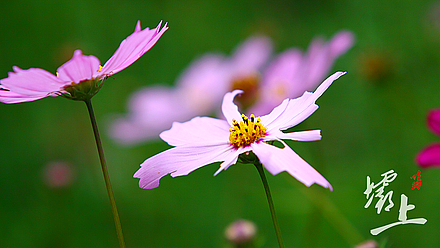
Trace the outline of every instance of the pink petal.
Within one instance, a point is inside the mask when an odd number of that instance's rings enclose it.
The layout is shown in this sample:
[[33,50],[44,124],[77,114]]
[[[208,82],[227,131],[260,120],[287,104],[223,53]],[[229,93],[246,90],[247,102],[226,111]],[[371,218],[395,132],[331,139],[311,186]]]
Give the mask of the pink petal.
[[334,59],[345,53],[349,49],[353,46],[355,39],[354,35],[352,32],[348,31],[342,31],[340,32],[339,32],[335,35],[334,36],[329,43],[331,55],[332,59]]
[[354,41],[353,34],[347,31],[337,33],[330,41],[326,43],[321,39],[314,39],[311,44],[307,52],[304,54],[296,48],[290,49],[282,53],[273,60],[263,74],[263,78],[261,86],[261,95],[256,104],[250,109],[250,113],[261,115],[267,114],[285,98],[296,98],[302,95],[306,91],[312,91],[323,79],[333,64],[336,58],[349,49],[352,45]]
[[241,90],[233,90],[235,91],[226,93],[223,99],[222,108],[222,112],[228,123],[232,125],[232,120],[234,119],[238,121],[239,122],[242,118],[241,119],[241,114],[238,110],[238,108],[234,103],[233,101],[236,95],[243,93],[243,91]]
[[116,73],[124,69],[133,63],[138,59],[152,47],[158,40],[168,28],[166,22],[162,29],[159,29],[162,23],[161,21],[156,28],[151,30],[147,28],[141,31],[140,26],[140,22],[139,20],[133,33],[121,42],[120,46],[118,48],[111,58],[107,61],[100,72],[96,74],[97,78],[108,76]]
[[231,165],[236,163],[239,155],[241,154],[252,150],[251,147],[247,146],[249,147],[241,147],[236,150],[232,149],[228,156],[220,166],[218,170],[214,173],[214,177],[215,176],[222,171],[228,169],[230,166]]
[[83,81],[92,79],[99,69],[100,63],[99,59],[94,56],[90,55],[90,56],[83,55],[81,50],[76,50],[72,58],[57,69],[58,76],[61,80],[69,82],[73,82],[77,84]]
[[47,94],[35,95],[30,96],[17,93],[10,91],[0,90],[0,102],[6,103],[9,104],[24,102],[28,102],[37,100],[48,96]]
[[427,147],[419,153],[416,157],[416,161],[421,167],[425,167],[425,168],[434,166],[439,167],[440,167],[440,143],[435,143]]
[[230,126],[227,122],[223,120],[206,117],[196,117],[185,123],[174,122],[171,129],[163,132],[160,134],[160,138],[165,141],[172,146],[176,146],[200,144],[227,144],[229,137],[229,130]]
[[231,58],[228,64],[228,69],[234,77],[248,76],[249,74],[257,72],[268,60],[272,52],[272,43],[270,39],[266,37],[262,36],[253,36],[255,37],[248,38],[245,42],[238,46]]
[[191,172],[199,168],[212,163],[222,161],[229,159],[231,152],[230,146],[226,144],[224,145],[202,146],[194,146],[188,147],[184,146],[172,148],[156,155],[146,160],[141,164],[141,168],[134,174],[134,178],[140,178],[139,187],[146,189],[151,189],[159,186],[159,181],[164,175],[171,174],[172,177],[187,175]]
[[320,140],[321,138],[321,131],[319,130],[313,130],[301,131],[286,133],[284,133],[278,130],[273,130],[268,135],[263,138],[265,140],[271,140],[288,139],[298,141],[313,141]]
[[434,109],[429,112],[427,119],[427,123],[430,130],[439,136],[440,136],[440,109]]
[[318,105],[315,104],[315,102],[324,92],[332,83],[336,79],[345,74],[345,72],[336,72],[325,80],[315,91],[314,93],[306,92],[300,97],[295,99],[288,99],[284,100],[282,104],[275,108],[270,114],[261,117],[261,122],[267,127],[269,131],[273,129],[284,130],[300,123],[311,115],[312,113],[318,109]]
[[354,41],[354,37],[352,33],[347,31],[343,31],[338,33],[326,44],[322,41],[318,39],[313,41],[310,47],[308,52],[305,56],[303,63],[307,65],[306,73],[305,78],[306,90],[312,90],[322,79],[328,72],[333,64],[335,59],[352,47]]
[[267,170],[272,174],[275,175],[283,171],[286,171],[298,180],[304,184],[309,187],[314,183],[316,183],[326,188],[329,188],[332,192],[332,187],[328,181],[318,172],[299,156],[289,147],[284,143],[285,147],[283,149],[261,142],[259,143],[255,143],[251,145],[253,151]]
[[214,109],[218,111],[225,93],[230,90],[230,84],[227,78],[229,73],[224,68],[225,59],[223,56],[215,54],[207,54],[192,62],[179,77],[176,84],[176,90],[183,100],[182,104],[189,108],[194,113],[193,116],[202,115],[208,115],[212,113]]
[[[42,69],[38,68],[32,68],[25,70],[19,68],[15,66],[13,68],[14,72],[9,72],[7,78],[0,80],[0,84],[5,88],[11,91],[16,93],[15,98],[19,95],[29,96],[28,100],[36,97],[37,99],[42,98],[43,95],[47,95],[57,91],[61,90],[66,83],[52,74]],[[11,93],[6,93],[6,97],[9,96],[15,96]]]

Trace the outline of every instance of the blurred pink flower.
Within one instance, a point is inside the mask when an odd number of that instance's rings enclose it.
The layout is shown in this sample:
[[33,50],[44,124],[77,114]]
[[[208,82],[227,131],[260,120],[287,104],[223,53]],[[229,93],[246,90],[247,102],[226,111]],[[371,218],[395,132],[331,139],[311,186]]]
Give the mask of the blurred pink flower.
[[256,224],[248,220],[240,219],[235,221],[228,226],[225,231],[225,236],[228,241],[236,247],[239,247],[246,244],[250,243],[255,237],[257,233],[257,229]]
[[248,111],[260,115],[267,114],[271,109],[279,104],[284,98],[295,98],[301,95],[306,91],[311,91],[315,89],[328,73],[337,58],[351,48],[354,42],[354,37],[352,33],[347,31],[338,32],[327,44],[321,39],[314,39],[307,52],[303,54],[300,50],[293,48],[286,51],[277,56],[264,71],[260,88],[260,95],[256,103]]
[[[440,167],[440,143],[433,143],[421,151],[416,157],[416,162],[422,167],[428,167],[435,166]],[[436,109],[430,111],[427,118],[427,124],[430,130],[437,135],[440,136],[440,108]]]
[[113,121],[110,128],[110,135],[121,144],[132,144],[155,138],[163,131],[169,129],[174,121],[186,121],[197,115],[209,115],[220,106],[223,95],[232,89],[231,81],[251,75],[256,75],[269,58],[272,48],[271,41],[264,37],[252,37],[238,47],[230,59],[218,54],[208,54],[194,61],[179,77],[174,88],[155,86],[142,89],[131,96],[128,105],[128,114]]
[[71,165],[65,162],[59,161],[55,161],[48,163],[44,170],[44,180],[47,185],[53,188],[62,188],[67,187],[71,185],[75,178],[75,172]]
[[[86,87],[87,94],[91,97],[98,91],[101,85],[97,82],[124,69],[134,62],[151,48],[168,28],[167,24],[160,30],[161,22],[153,31],[148,28],[141,30],[140,22],[138,20],[134,33],[121,42],[120,46],[109,60],[101,68],[100,61],[94,56],[87,56],[83,55],[81,49],[74,52],[73,58],[58,68],[56,76],[43,69],[37,68],[31,68],[26,71],[15,66],[13,68],[14,72],[9,72],[7,78],[0,80],[0,102],[9,103],[15,103],[33,101],[49,96],[56,96],[63,95],[70,98],[77,98],[82,96],[75,95]],[[90,85],[86,86],[80,83],[90,81]]]
[[[223,97],[222,111],[226,120],[216,119],[208,117],[196,117],[185,123],[174,122],[171,129],[161,133],[160,137],[170,145],[175,147],[158,154],[146,160],[141,164],[141,168],[134,174],[134,178],[140,178],[139,184],[141,188],[149,189],[159,187],[159,180],[164,176],[169,174],[173,177],[185,175],[205,165],[221,161],[220,167],[214,175],[236,163],[240,154],[253,152],[268,171],[274,175],[286,171],[307,186],[316,183],[326,188],[333,189],[328,181],[284,143],[283,139],[302,141],[310,141],[321,140],[320,130],[315,130],[286,133],[281,132],[300,123],[311,115],[318,107],[315,102],[335,80],[346,72],[337,72],[328,78],[318,87],[314,93],[306,92],[300,97],[293,99],[286,99],[268,115],[256,118],[253,114],[249,118],[239,112],[233,101],[236,96],[244,91],[238,90],[228,93]],[[281,148],[270,145],[266,141],[280,141],[285,147]]]
[[[350,32],[340,32],[333,37],[330,42],[326,43],[321,39],[315,39],[310,46],[309,51],[304,55],[297,49],[291,49],[281,54],[265,69],[272,52],[272,42],[266,37],[251,37],[239,46],[229,59],[217,54],[208,54],[193,62],[183,73],[177,81],[175,88],[155,87],[143,89],[133,94],[128,104],[128,114],[115,120],[111,125],[110,134],[119,144],[133,144],[157,137],[159,133],[170,128],[173,121],[187,121],[193,116],[201,115],[220,114],[214,111],[220,106],[222,97],[225,93],[235,89],[240,89],[245,92],[239,101],[242,107],[248,112],[260,115],[266,114],[286,98],[296,98],[307,90],[312,91],[324,78],[329,71],[335,59],[346,51],[352,46],[354,39]],[[158,105],[160,109],[153,109]],[[159,88],[160,93],[156,94]],[[161,101],[161,105],[156,103]]]

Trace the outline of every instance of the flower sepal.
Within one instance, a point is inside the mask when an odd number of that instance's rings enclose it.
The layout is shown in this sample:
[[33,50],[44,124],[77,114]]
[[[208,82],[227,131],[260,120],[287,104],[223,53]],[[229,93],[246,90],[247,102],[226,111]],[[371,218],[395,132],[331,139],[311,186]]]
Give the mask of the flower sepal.
[[61,96],[71,100],[81,101],[85,101],[89,100],[102,88],[103,82],[106,79],[102,80],[96,79],[93,79],[89,80],[81,81],[79,84],[73,83],[63,88],[65,92],[61,93]]
[[258,158],[252,151],[248,151],[248,152],[240,154],[238,157],[238,161],[244,164],[252,164],[256,165],[261,163]]

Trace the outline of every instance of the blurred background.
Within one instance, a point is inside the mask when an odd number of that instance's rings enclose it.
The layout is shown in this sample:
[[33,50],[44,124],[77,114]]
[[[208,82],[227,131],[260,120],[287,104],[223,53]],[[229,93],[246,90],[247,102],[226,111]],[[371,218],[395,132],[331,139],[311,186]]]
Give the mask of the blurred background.
[[[302,1],[98,1],[94,0],[20,1],[2,1],[0,8],[0,77],[5,78],[14,65],[24,68],[39,67],[54,73],[60,65],[70,59],[75,49],[97,56],[103,64],[114,52],[121,41],[133,32],[137,20],[141,20],[142,28],[156,26],[161,19],[168,22],[170,28],[152,49],[131,66],[110,78],[93,100],[127,247],[233,247],[224,237],[225,228],[236,219],[248,219],[257,226],[257,234],[251,247],[278,247],[263,188],[256,170],[250,165],[237,164],[213,178],[219,164],[206,166],[184,177],[164,177],[159,188],[148,190],[140,189],[133,175],[145,159],[168,148],[166,143],[158,139],[133,146],[121,146],[108,137],[108,128],[114,114],[126,112],[129,95],[144,86],[159,84],[172,86],[179,74],[197,57],[213,51],[229,55],[238,44],[253,34],[265,34],[273,40],[276,54],[294,46],[306,50],[312,39],[320,35],[327,40],[340,30],[351,30],[356,38],[355,45],[337,60],[331,71],[343,70],[349,72],[336,81],[318,101],[320,109],[297,128],[301,130],[320,128],[324,138],[318,142],[290,142],[291,147],[322,174],[333,186],[333,192],[316,185],[307,188],[285,172],[275,176],[267,174],[286,247],[351,247],[373,238],[383,247],[437,247],[440,242],[439,224],[440,220],[439,169],[420,169],[414,162],[415,155],[427,145],[440,139],[426,128],[426,115],[429,110],[440,106],[440,1],[409,0],[331,1],[318,0]],[[11,105],[0,104],[0,126],[2,133],[0,144],[0,247],[118,247],[118,242],[85,104],[58,97]],[[389,212],[376,213],[376,200],[365,210],[366,176],[376,183],[382,180],[381,174],[392,169],[399,175],[384,191],[392,190],[394,206]],[[398,221],[401,194],[405,194],[416,208],[408,212],[408,219],[425,218],[429,221],[424,225],[409,224],[393,227],[376,236],[370,234],[371,229]],[[423,184],[419,190],[412,188],[412,176],[419,170]]]

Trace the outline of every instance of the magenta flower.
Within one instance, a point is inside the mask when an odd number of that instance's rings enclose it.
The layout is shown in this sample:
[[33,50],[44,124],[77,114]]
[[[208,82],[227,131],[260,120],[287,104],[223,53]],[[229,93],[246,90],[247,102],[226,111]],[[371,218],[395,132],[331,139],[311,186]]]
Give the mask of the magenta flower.
[[167,24],[160,30],[161,23],[154,29],[150,30],[149,28],[142,30],[138,20],[134,33],[121,42],[120,46],[109,60],[101,68],[100,61],[94,56],[85,56],[79,49],[74,52],[73,58],[58,68],[56,76],[40,68],[31,68],[26,71],[15,66],[13,68],[14,72],[9,72],[7,78],[0,80],[0,102],[11,103],[27,102],[37,100],[49,96],[55,97],[61,95],[76,100],[83,100],[91,97],[98,92],[102,85],[100,81],[126,68],[134,62],[151,48],[168,28]]
[[[252,151],[268,171],[274,175],[286,171],[307,186],[316,183],[326,188],[333,189],[328,181],[284,143],[283,139],[287,139],[299,141],[310,141],[321,140],[320,130],[315,130],[286,133],[281,132],[300,123],[311,115],[318,107],[315,102],[331,84],[335,80],[346,72],[337,72],[328,78],[318,87],[314,93],[306,92],[300,97],[295,99],[286,99],[269,114],[261,117],[256,118],[253,114],[248,117],[238,111],[238,107],[233,102],[235,96],[244,92],[238,89],[228,93],[223,97],[222,111],[226,120],[216,119],[208,117],[196,117],[185,123],[174,122],[171,129],[161,133],[160,137],[170,145],[175,147],[158,154],[144,161],[134,177],[140,179],[139,184],[140,188],[151,189],[159,186],[159,180],[168,173],[173,177],[186,175],[195,170],[205,165],[222,161],[220,167],[214,175],[236,163],[240,154],[248,154]],[[269,141],[280,141],[285,147],[279,148],[270,144]]]
[[[433,143],[421,151],[416,157],[416,161],[420,166],[425,168],[429,167],[434,166],[440,167],[440,143]],[[436,109],[430,111],[427,118],[427,123],[430,130],[437,135],[440,136],[440,108]]]

